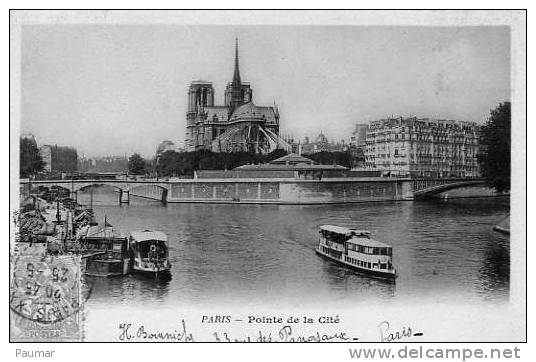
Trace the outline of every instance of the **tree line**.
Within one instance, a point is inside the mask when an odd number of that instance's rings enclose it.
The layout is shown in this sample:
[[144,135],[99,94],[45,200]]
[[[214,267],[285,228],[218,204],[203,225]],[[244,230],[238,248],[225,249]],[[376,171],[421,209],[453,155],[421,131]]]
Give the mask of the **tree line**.
[[[201,150],[190,152],[177,152],[172,150],[164,152],[152,162],[154,173],[162,177],[174,176],[178,177],[183,176],[191,177],[198,170],[229,170],[247,164],[254,164],[267,163],[273,160],[282,157],[288,153],[283,150],[278,149],[266,155],[245,152],[217,153],[207,150]],[[146,162],[147,167],[152,163]]]
[[[163,153],[154,160],[145,160],[138,154],[133,154],[129,159],[129,173],[138,175],[147,174],[155,174],[161,177],[182,177],[180,176],[191,177],[198,170],[230,170],[243,165],[250,164],[263,164],[284,156],[289,154],[280,148],[268,154],[258,154],[247,152],[217,153],[207,150],[201,150],[189,152],[178,152],[170,150]],[[324,151],[306,155],[305,156],[320,164],[336,164],[351,168],[354,161],[354,156],[349,152],[333,152]]]

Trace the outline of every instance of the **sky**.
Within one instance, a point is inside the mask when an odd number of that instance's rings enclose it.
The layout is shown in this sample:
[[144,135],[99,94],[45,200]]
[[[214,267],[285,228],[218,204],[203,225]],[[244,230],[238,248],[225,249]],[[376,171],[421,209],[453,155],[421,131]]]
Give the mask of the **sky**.
[[25,25],[22,29],[21,58],[21,132],[34,134],[39,144],[53,144],[73,146],[82,154],[89,156],[128,155],[137,152],[146,157],[154,156],[158,143],[167,139],[179,144],[184,141],[188,85],[193,80],[212,81],[216,95],[215,104],[222,104],[225,85],[232,80],[235,36],[239,39],[240,69],[242,81],[251,83],[254,103],[258,105],[278,105],[281,117],[280,122],[281,133],[301,140],[306,136],[313,138],[321,132],[331,139],[349,139],[356,123],[364,123],[389,116],[412,116],[484,122],[499,102],[510,100],[510,36],[508,27],[496,26],[478,27],[326,26],[199,26],[148,24],[144,25]]

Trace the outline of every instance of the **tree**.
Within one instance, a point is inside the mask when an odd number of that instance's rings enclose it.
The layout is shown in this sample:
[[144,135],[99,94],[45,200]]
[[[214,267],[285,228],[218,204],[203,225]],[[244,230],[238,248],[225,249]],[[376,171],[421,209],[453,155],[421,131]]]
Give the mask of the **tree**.
[[129,173],[136,175],[144,174],[146,171],[146,163],[144,159],[137,153],[135,153],[129,158],[128,163]]
[[158,157],[158,161],[156,165],[156,170],[160,176],[193,176],[195,170],[229,170],[245,164],[254,164],[267,163],[275,159],[283,156],[288,153],[283,150],[277,149],[272,152],[264,155],[241,151],[242,152],[219,153],[215,153],[209,150],[201,150],[189,152],[178,152],[171,150],[165,151]]
[[487,179],[488,184],[499,192],[510,191],[511,147],[511,142],[510,138],[511,128],[511,106],[510,102],[504,102],[491,111],[490,117],[488,121],[482,128],[480,141],[481,147],[481,151],[478,158],[482,171],[483,176]]
[[345,152],[337,151],[333,152],[327,151],[322,151],[312,154],[308,154],[307,157],[320,164],[328,165],[332,164],[336,164],[344,166],[350,168],[353,166],[353,155],[349,152]]
[[45,163],[42,158],[40,154],[36,144],[33,140],[26,138],[20,138],[20,178],[26,178],[30,176],[43,170],[45,165]]

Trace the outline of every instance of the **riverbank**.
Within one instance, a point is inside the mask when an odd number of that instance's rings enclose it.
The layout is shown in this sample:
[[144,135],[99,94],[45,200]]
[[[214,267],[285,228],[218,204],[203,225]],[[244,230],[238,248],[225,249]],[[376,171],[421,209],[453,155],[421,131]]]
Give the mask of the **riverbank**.
[[[499,194],[481,184],[440,192],[441,188],[451,186],[439,183],[421,186],[416,180],[379,178],[375,179],[348,179],[340,178],[325,180],[261,180],[257,179],[243,180],[205,180],[170,182],[165,203],[212,204],[267,204],[290,205],[345,204],[351,204],[371,202],[400,201],[408,201],[413,200],[415,191],[421,191],[423,187],[436,192],[422,198],[451,199],[508,196]],[[158,187],[147,185],[146,187],[136,186],[130,190],[130,196],[143,198],[158,201],[163,201],[161,191]]]

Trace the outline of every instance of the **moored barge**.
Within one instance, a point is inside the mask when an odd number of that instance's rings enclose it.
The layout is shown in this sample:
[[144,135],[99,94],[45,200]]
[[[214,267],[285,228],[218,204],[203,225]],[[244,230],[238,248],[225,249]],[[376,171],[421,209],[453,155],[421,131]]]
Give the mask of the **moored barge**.
[[90,227],[86,235],[80,237],[80,243],[83,249],[82,258],[86,260],[85,274],[91,276],[108,277],[125,275],[129,273],[130,267],[130,256],[128,248],[128,239],[119,232],[116,231],[105,221],[104,227]]

